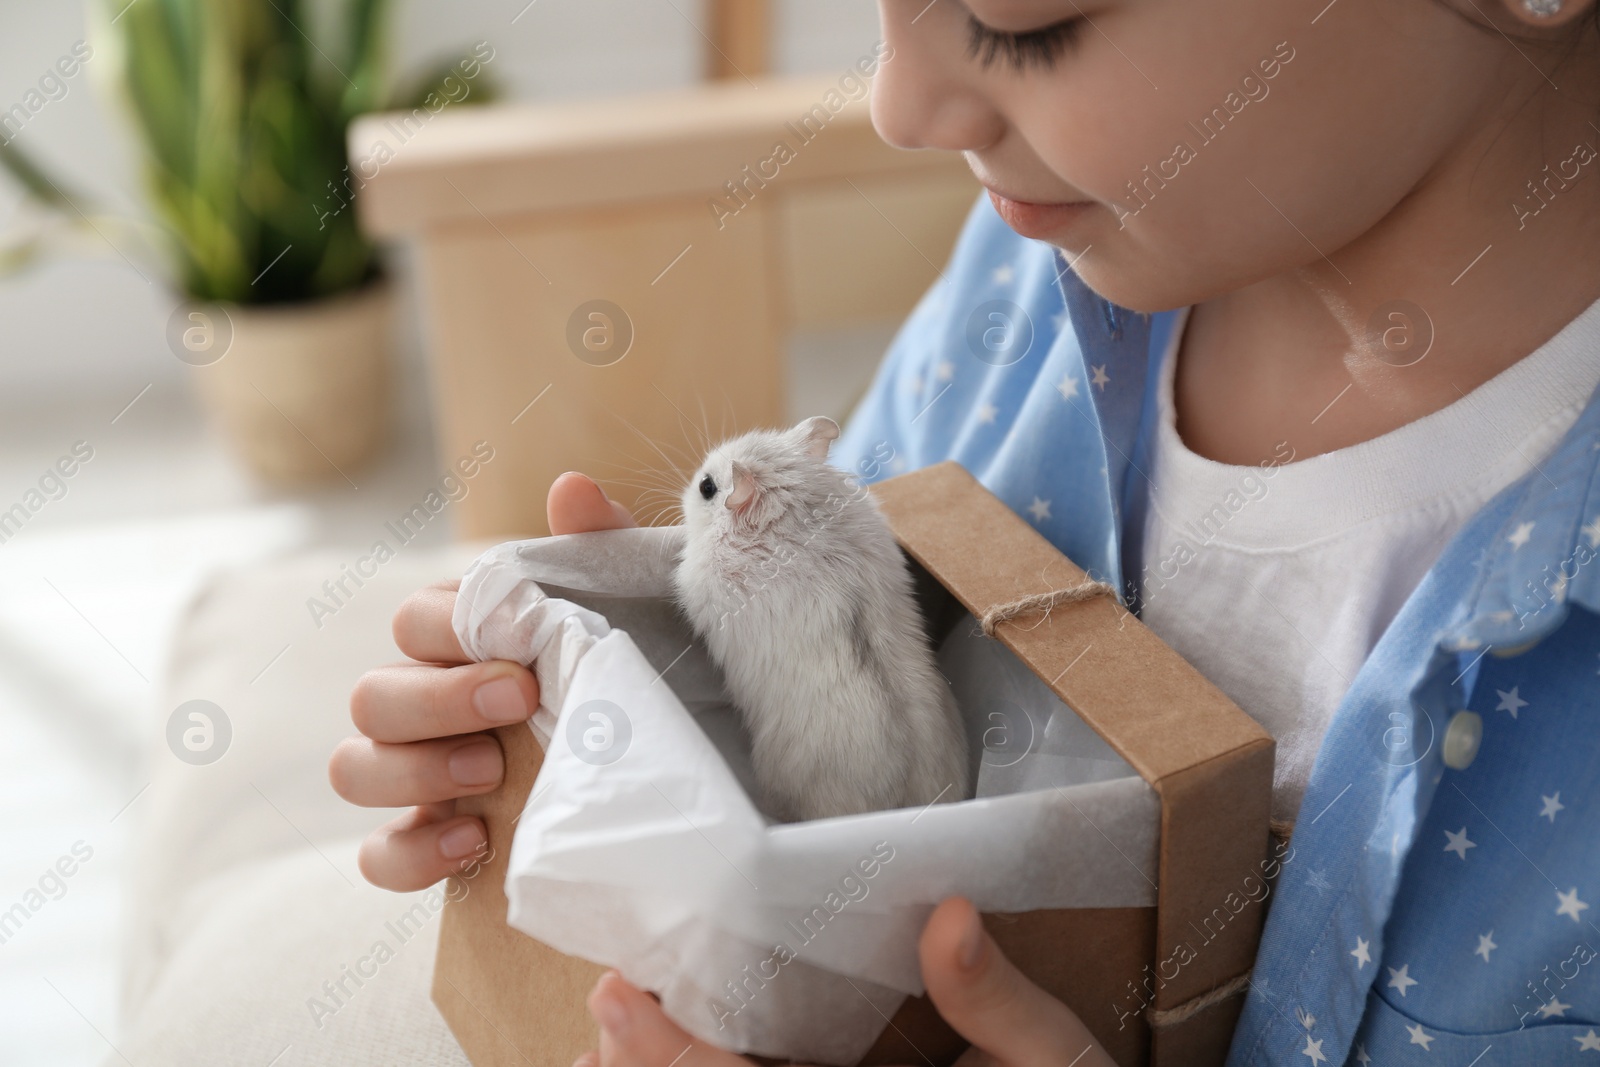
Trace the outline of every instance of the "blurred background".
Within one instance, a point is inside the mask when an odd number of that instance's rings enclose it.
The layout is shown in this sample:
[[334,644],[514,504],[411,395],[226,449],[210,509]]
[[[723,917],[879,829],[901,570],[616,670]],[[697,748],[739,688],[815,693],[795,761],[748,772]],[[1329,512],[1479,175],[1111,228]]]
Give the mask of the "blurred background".
[[889,150],[870,131],[864,95],[881,57],[874,4],[855,0],[59,0],[0,0],[0,440],[0,1064],[155,1062],[134,1049],[164,1047],[134,1031],[171,1025],[184,997],[166,992],[186,932],[209,921],[194,886],[257,852],[317,851],[330,895],[357,892],[351,841],[383,815],[342,808],[325,783],[327,747],[349,729],[345,701],[353,678],[393,654],[385,620],[408,588],[453,575],[487,542],[543,534],[543,493],[556,472],[582,468],[648,518],[672,521],[664,504],[709,437],[820,413],[844,420],[900,320],[934,280],[976,189],[958,159]]

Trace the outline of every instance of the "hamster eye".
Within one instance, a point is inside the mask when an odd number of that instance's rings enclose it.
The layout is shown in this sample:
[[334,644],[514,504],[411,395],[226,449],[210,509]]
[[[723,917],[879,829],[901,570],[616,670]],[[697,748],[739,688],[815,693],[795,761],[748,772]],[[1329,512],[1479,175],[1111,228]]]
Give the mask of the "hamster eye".
[[708,474],[702,478],[698,488],[701,495],[705,500],[711,500],[717,493],[718,489],[712,477]]

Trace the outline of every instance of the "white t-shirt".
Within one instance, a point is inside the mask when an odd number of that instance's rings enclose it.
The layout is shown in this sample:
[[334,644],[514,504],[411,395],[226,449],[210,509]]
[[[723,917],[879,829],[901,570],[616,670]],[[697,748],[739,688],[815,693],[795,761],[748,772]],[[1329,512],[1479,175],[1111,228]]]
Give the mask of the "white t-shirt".
[[1295,819],[1318,748],[1333,712],[1373,646],[1457,529],[1502,489],[1543,462],[1575,421],[1600,379],[1600,308],[1598,301],[1546,344],[1461,399],[1392,433],[1323,455],[1295,460],[1291,440],[1263,467],[1212,462],[1189,451],[1176,432],[1172,397],[1176,358],[1187,315],[1177,325],[1163,365],[1142,560],[1142,620],[1272,734],[1277,744],[1272,818]]

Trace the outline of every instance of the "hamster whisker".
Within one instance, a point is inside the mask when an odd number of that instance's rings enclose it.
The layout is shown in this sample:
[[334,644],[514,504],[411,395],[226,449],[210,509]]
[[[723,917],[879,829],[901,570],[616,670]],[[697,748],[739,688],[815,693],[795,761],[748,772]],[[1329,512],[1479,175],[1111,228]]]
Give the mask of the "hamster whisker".
[[[657,386],[652,383],[652,387],[661,395],[680,417],[680,425],[687,424],[692,429],[699,430],[678,405],[674,402]],[[712,443],[705,433],[701,432],[701,440],[699,446],[699,452],[703,454],[711,449]],[[695,442],[688,440],[686,433],[686,442],[692,450],[696,447]]]
[[[676,492],[680,490],[687,481],[688,471],[680,467],[665,470],[642,462],[636,457],[628,453],[623,453],[624,457],[633,462],[635,466],[629,466],[610,460],[593,460],[592,465],[597,469],[609,467],[621,474],[635,475],[646,480],[648,484]],[[607,480],[622,481],[617,476]]]
[[[652,511],[644,513],[641,518],[640,524],[646,526],[669,525],[682,525],[682,512],[681,505],[674,503],[661,505]],[[672,514],[677,513],[678,522],[666,522],[660,521]]]
[[[640,430],[619,414],[616,418],[620,421],[633,433],[665,460],[669,467],[677,469],[684,467],[682,462],[668,455],[658,443]],[[692,464],[689,469],[693,469]]]

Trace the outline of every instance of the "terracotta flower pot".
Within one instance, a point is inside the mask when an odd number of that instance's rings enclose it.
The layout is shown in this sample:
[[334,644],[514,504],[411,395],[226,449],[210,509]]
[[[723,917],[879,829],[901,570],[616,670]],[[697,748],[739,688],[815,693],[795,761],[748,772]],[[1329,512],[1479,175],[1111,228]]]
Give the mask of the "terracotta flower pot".
[[196,388],[211,420],[242,460],[265,482],[287,486],[346,481],[375,453],[387,433],[390,405],[389,358],[390,286],[380,281],[353,293],[307,304],[180,309],[168,334],[180,356],[195,365]]

